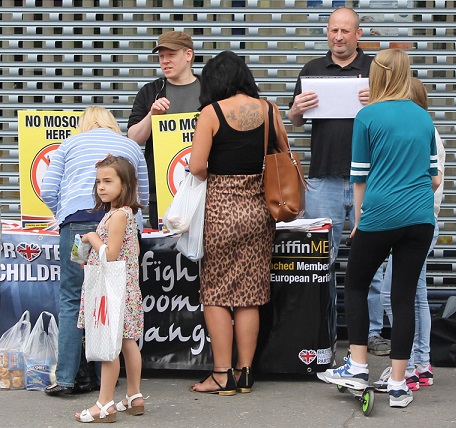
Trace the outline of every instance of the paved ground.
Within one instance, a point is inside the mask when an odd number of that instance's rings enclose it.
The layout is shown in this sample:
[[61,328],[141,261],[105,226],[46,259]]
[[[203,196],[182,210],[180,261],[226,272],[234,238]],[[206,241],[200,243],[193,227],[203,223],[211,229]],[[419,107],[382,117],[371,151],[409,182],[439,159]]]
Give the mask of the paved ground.
[[[226,397],[192,393],[188,391],[188,386],[202,377],[202,372],[178,371],[150,371],[145,374],[142,384],[142,394],[151,396],[146,400],[146,414],[135,417],[119,413],[115,426],[132,427],[192,427],[255,427],[299,428],[316,427],[367,427],[396,428],[411,427],[456,428],[456,368],[435,368],[435,384],[431,387],[423,388],[414,394],[414,401],[405,409],[389,408],[387,394],[375,394],[375,405],[370,417],[365,417],[356,399],[347,392],[343,394],[338,392],[335,385],[326,384],[318,380],[315,375],[259,375],[252,393]],[[91,405],[97,398],[97,392],[80,395],[71,395],[64,398],[48,397],[42,392],[19,390],[17,391],[0,391],[0,427],[66,428],[80,426],[73,418],[74,413]],[[389,363],[389,357],[369,356],[371,379],[376,380],[382,371]],[[341,364],[347,343],[339,341],[337,362]],[[125,379],[121,378],[115,397],[120,400],[124,394]]]

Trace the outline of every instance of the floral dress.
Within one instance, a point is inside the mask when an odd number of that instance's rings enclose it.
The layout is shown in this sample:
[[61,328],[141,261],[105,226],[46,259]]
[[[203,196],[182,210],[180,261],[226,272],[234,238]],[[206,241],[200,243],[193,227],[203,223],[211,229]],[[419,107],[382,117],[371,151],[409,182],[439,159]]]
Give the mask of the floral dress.
[[[114,211],[106,213],[97,228],[96,232],[104,243],[107,244],[108,236],[108,231],[105,225],[114,212],[120,210],[124,212],[127,218],[127,222],[125,234],[117,260],[124,260],[126,263],[126,279],[127,277],[126,287],[124,325],[123,338],[137,339],[143,336],[144,321],[142,301],[142,297],[139,285],[138,234],[137,223],[130,207],[123,207]],[[83,285],[78,322],[78,328],[84,328],[84,298],[85,290]],[[98,252],[91,249],[87,263],[90,265],[99,265],[100,263]]]

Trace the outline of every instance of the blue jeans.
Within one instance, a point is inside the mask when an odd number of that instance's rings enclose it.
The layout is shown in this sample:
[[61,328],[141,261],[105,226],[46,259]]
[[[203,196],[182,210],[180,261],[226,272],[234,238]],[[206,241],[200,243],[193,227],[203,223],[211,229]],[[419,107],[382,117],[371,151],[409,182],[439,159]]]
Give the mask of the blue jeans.
[[[431,318],[427,295],[426,276],[426,261],[423,265],[418,281],[415,302],[415,332],[411,356],[407,365],[407,371],[415,370],[415,366],[419,364],[425,366],[430,365],[430,344]],[[390,296],[392,279],[392,258],[390,255],[386,268],[381,295],[383,307],[392,325],[393,321]],[[438,223],[436,218],[434,233],[432,241],[429,250],[431,252],[437,240],[439,233]]]
[[60,277],[59,300],[59,314],[58,318],[59,326],[58,351],[58,360],[56,370],[56,383],[65,387],[73,387],[79,368],[81,358],[82,340],[83,330],[77,328],[77,323],[80,305],[81,292],[84,276],[83,270],[79,264],[71,261],[70,256],[72,245],[76,234],[82,235],[96,230],[98,222],[83,222],[79,223],[70,223],[63,226],[60,230]]
[[376,272],[371,282],[368,295],[368,304],[370,325],[369,326],[369,337],[377,336],[381,336],[383,325],[384,309],[382,303],[382,298],[381,294],[383,285],[383,263]]
[[[322,178],[316,178],[308,179],[308,187],[306,193],[306,218],[330,218],[332,221],[332,244],[330,261],[331,263],[330,299],[335,302],[336,298],[336,284],[334,262],[337,257],[346,218],[349,221],[350,229],[353,229],[355,222],[354,197],[353,186],[349,181],[349,177],[335,176],[329,176]],[[383,327],[383,308],[381,302],[381,289],[383,274],[383,268],[381,265],[373,278],[369,291],[369,305],[370,327],[369,336],[379,335]]]

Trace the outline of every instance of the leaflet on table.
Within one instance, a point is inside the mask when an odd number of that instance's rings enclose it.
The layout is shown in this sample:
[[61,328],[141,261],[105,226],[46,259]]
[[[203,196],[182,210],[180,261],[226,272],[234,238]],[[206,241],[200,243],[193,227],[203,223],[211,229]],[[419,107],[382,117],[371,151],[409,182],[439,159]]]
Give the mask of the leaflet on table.
[[359,89],[369,88],[369,78],[343,77],[301,77],[301,82],[302,92],[312,91],[318,94],[318,106],[305,111],[303,115],[304,119],[345,118],[354,118],[358,112],[363,106],[358,98]]
[[150,229],[144,228],[142,233],[142,237],[145,238],[156,238],[171,237],[180,236],[180,234],[173,234],[168,231],[165,229],[158,231],[154,229]]
[[310,230],[314,232],[319,230],[323,231],[327,231],[328,227],[332,224],[332,220],[329,218],[322,218],[308,219],[300,218],[290,222],[278,222],[276,225],[276,229],[291,230],[310,231]]

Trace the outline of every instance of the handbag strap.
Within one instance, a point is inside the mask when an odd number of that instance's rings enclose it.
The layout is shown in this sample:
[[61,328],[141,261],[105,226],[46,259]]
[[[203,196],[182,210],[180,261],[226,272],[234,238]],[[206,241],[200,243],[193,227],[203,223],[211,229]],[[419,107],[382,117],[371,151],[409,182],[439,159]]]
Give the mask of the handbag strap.
[[263,112],[264,120],[264,153],[265,157],[267,155],[267,151],[269,135],[269,117],[268,106],[269,106],[268,102],[262,99],[260,99],[260,104],[261,102]]
[[[287,143],[288,149],[291,155],[291,148],[285,128],[279,119],[280,114],[277,106],[275,103],[271,102],[261,99],[260,101],[262,105],[264,120],[265,131],[264,134],[264,139],[265,157],[267,154],[267,150],[269,139],[269,105],[272,105],[273,109],[273,113],[274,127],[276,134],[278,140],[283,140]],[[280,151],[280,148],[277,149]]]
[[263,172],[265,167],[267,151],[269,136],[269,104],[273,105],[273,109],[274,127],[276,132],[277,138],[280,138],[286,141],[288,147],[288,151],[293,162],[298,172],[299,177],[301,182],[305,189],[307,188],[307,182],[303,176],[302,169],[298,166],[297,161],[293,158],[291,149],[285,127],[283,125],[279,120],[279,116],[280,114],[277,106],[275,103],[260,99],[262,106],[264,118],[264,124],[265,128],[264,135],[264,153]]

